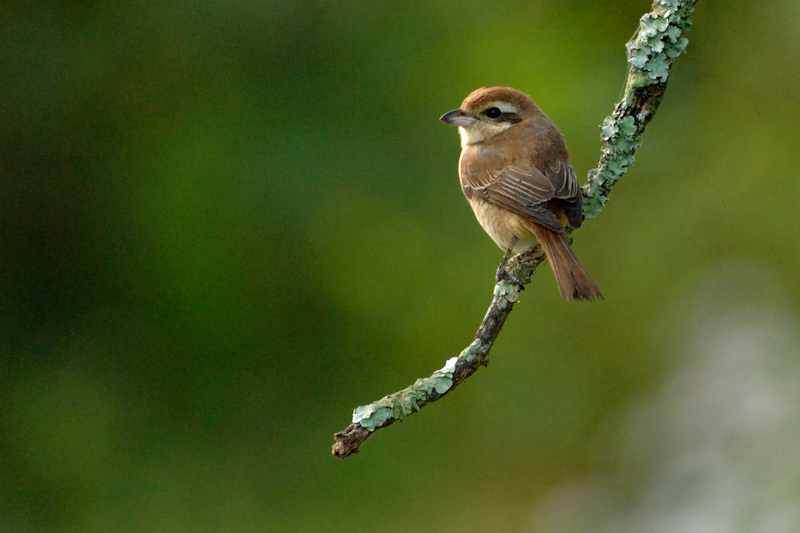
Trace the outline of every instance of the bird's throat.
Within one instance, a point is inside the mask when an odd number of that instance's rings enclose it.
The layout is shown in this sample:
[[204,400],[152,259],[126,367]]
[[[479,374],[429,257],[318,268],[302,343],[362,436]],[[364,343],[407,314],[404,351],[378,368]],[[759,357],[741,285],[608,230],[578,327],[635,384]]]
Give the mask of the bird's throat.
[[479,143],[484,141],[484,137],[478,129],[474,127],[459,127],[459,132],[461,139],[461,144],[462,148],[469,144],[474,144]]

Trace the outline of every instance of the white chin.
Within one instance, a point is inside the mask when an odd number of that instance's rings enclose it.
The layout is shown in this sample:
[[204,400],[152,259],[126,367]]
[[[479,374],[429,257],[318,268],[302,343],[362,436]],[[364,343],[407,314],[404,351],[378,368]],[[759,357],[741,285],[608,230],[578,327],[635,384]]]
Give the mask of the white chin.
[[480,132],[476,128],[472,127],[459,127],[459,131],[461,139],[461,146],[463,147],[469,144],[473,144],[481,142],[485,139]]

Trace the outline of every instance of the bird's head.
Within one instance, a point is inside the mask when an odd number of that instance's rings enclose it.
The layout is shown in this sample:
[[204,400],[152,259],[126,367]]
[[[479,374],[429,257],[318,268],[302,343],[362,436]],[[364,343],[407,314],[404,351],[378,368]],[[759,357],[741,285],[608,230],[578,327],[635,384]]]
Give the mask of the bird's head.
[[461,107],[444,114],[439,120],[458,127],[462,146],[483,142],[525,120],[542,113],[529,96],[522,92],[508,87],[479,88],[474,91],[462,102]]

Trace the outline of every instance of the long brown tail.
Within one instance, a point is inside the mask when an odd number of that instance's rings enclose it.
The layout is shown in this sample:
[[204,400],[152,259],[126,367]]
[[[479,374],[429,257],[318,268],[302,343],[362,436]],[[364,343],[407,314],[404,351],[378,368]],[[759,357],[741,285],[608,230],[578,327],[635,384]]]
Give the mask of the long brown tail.
[[604,299],[600,291],[571,249],[564,234],[555,232],[536,224],[530,224],[531,229],[538,239],[546,255],[554,273],[562,297],[566,300],[581,300]]

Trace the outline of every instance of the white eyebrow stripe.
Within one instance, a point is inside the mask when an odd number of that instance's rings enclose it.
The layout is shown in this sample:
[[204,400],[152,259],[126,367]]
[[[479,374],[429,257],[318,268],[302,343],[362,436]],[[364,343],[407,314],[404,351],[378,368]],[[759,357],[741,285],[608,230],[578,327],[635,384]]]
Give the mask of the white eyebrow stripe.
[[488,109],[492,107],[497,107],[501,112],[506,113],[518,113],[519,109],[515,106],[507,102],[497,101],[492,103],[486,108]]

